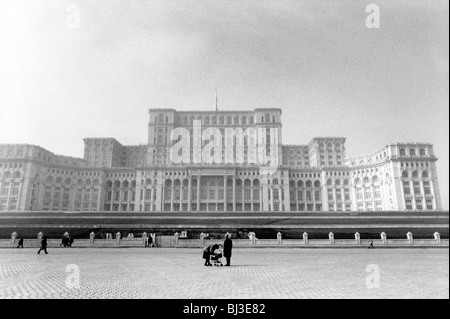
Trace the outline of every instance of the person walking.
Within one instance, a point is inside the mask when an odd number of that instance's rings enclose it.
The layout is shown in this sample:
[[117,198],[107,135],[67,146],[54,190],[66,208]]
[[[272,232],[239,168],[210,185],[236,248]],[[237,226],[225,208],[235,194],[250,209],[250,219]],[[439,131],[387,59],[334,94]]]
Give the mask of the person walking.
[[374,244],[373,246],[373,241],[371,241],[370,240],[368,249],[375,249]]
[[226,265],[224,266],[230,266],[231,259],[232,253],[232,241],[230,237],[231,237],[229,233],[228,232],[225,236],[224,247],[224,256],[226,259]]
[[17,249],[18,248],[23,248],[23,244],[24,240],[23,237],[21,237],[18,243]]
[[48,254],[47,249],[47,238],[45,235],[42,239],[41,244],[41,246],[38,252],[39,255],[42,250],[46,253],[44,254]]
[[73,237],[70,235],[68,239],[68,246],[72,248],[72,245],[74,241]]

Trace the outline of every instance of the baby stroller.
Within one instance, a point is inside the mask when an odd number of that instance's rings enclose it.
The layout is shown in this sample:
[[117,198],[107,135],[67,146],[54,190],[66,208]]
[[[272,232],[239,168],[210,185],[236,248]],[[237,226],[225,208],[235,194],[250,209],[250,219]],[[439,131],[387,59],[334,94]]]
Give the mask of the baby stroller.
[[220,249],[216,249],[212,255],[211,253],[210,260],[213,266],[223,266],[222,260],[223,254],[222,250]]

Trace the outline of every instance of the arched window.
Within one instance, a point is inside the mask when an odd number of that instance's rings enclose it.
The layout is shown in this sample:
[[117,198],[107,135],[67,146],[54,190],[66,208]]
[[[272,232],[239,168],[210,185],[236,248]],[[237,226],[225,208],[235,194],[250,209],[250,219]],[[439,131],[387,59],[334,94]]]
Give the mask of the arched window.
[[418,178],[419,176],[419,174],[417,170],[416,170],[412,172],[412,177],[414,178]]
[[315,181],[314,183],[314,187],[319,188],[321,187],[321,185],[320,181]]
[[346,186],[350,184],[349,183],[348,179],[344,179],[343,184],[344,185]]
[[225,117],[221,116],[219,118],[219,124],[222,125],[224,124],[224,118]]
[[112,188],[112,181],[107,181],[106,184],[107,189],[108,188]]
[[368,184],[370,181],[368,177],[364,177],[363,182],[363,184]]
[[378,178],[376,175],[372,177],[372,182],[374,183],[378,183]]
[[419,153],[420,151],[420,156],[425,156],[426,154],[425,149],[420,149]]
[[215,187],[215,181],[210,181],[210,187]]
[[165,186],[167,187],[171,187],[172,183],[173,182],[169,179],[165,181]]
[[311,187],[312,186],[312,182],[309,180],[307,181],[306,182],[306,187]]
[[181,181],[179,179],[175,179],[174,184],[175,187],[179,187],[181,185]]
[[55,182],[57,183],[55,184],[61,184],[62,182],[62,178],[61,177],[57,177]]
[[152,184],[152,183],[151,179],[146,179],[145,183],[147,186]]
[[244,186],[249,187],[251,186],[251,183],[250,179],[246,179],[244,182]]
[[270,122],[270,116],[268,112],[265,116],[265,122]]
[[416,153],[415,149],[410,149],[410,156],[415,156],[416,154]]
[[19,171],[15,171],[13,174],[13,178],[15,179],[19,179],[21,175]]
[[330,186],[332,185],[332,180],[330,179],[327,180],[327,185]]
[[422,174],[423,179],[424,178],[428,178],[429,176],[428,171],[423,171]]
[[218,117],[214,116],[212,118],[212,124],[215,125],[217,124],[217,118]]
[[66,178],[65,183],[66,185],[70,185],[71,181],[71,179],[70,178]]
[[235,125],[239,124],[239,116],[235,116],[234,119],[234,123]]
[[340,185],[340,180],[338,179],[335,180],[335,185]]
[[123,183],[123,187],[126,188],[130,187],[129,186],[129,182],[128,181],[124,181]]
[[249,119],[249,124],[254,124],[254,119],[255,118],[251,117]]
[[260,184],[260,183],[258,179],[254,179],[256,180],[253,180],[253,186],[259,186]]
[[400,149],[400,156],[405,156],[406,154],[406,153],[405,149]]
[[247,123],[247,118],[244,116],[242,116],[241,120],[241,124],[244,125],[248,124]]
[[210,125],[210,120],[209,116],[206,116],[205,119],[205,125]]
[[273,179],[273,183],[274,185],[278,185],[278,179]]
[[231,116],[227,116],[227,124],[232,124],[232,120]]
[[355,185],[360,185],[361,183],[361,182],[360,178],[356,178],[354,182]]
[[409,176],[408,171],[403,171],[402,174],[402,178],[408,178]]

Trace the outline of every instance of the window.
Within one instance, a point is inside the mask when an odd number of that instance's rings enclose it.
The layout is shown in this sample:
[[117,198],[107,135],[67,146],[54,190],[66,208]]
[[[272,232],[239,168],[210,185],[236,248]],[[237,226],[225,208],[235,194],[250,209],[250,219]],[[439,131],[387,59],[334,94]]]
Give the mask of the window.
[[415,156],[416,154],[416,153],[415,149],[410,149],[410,156]]
[[415,195],[419,195],[421,194],[420,189],[420,183],[418,181],[414,181],[413,183],[414,193]]
[[431,193],[430,182],[428,181],[424,181],[423,183],[424,189],[425,196],[426,195],[430,195]]
[[400,156],[405,156],[406,154],[406,153],[405,149],[400,149]]
[[420,149],[419,153],[420,151],[420,156],[425,156],[426,154],[425,149]]
[[403,182],[403,184],[404,194],[407,195],[411,194],[410,187],[410,183],[407,181]]

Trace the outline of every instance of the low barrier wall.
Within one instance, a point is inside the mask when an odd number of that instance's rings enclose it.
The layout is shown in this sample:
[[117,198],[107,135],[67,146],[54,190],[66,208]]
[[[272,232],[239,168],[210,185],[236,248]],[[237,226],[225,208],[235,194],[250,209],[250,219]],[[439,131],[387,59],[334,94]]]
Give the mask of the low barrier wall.
[[[277,233],[277,239],[257,239],[252,232],[249,239],[233,239],[233,247],[258,248],[270,247],[287,248],[299,247],[308,248],[346,248],[369,247],[370,241],[377,248],[414,247],[449,248],[449,239],[441,239],[439,233],[434,233],[434,239],[414,239],[413,234],[408,232],[405,239],[389,239],[385,233],[380,234],[380,239],[371,240],[365,239],[361,239],[358,233],[355,234],[355,239],[335,239],[333,233],[329,233],[329,239],[309,239],[307,233],[303,233],[303,239],[282,239],[282,233]],[[95,239],[93,233],[89,239],[77,239],[73,242],[72,247],[83,248],[91,247],[100,248],[141,247],[147,247],[147,236],[135,238],[122,238],[118,232],[115,238],[110,237],[106,239]],[[200,248],[217,243],[223,243],[223,239],[209,239],[202,233],[199,239],[190,239],[181,237],[177,232],[172,236],[159,236],[151,235],[152,241],[157,247],[170,248]],[[12,233],[10,239],[0,239],[0,248],[14,248],[18,246],[19,240],[16,233]],[[41,239],[43,234],[39,233],[36,239],[23,239],[23,248],[39,248]],[[56,248],[63,247],[61,243],[62,239],[47,239],[48,248]]]

